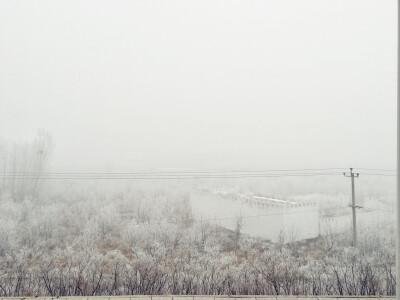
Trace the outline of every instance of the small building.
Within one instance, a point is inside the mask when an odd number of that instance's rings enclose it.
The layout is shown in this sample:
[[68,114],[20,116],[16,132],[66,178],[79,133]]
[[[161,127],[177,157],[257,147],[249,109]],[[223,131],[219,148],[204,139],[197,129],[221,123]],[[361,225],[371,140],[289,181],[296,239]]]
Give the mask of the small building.
[[239,221],[241,233],[266,239],[276,242],[281,241],[285,242],[290,242],[313,238],[319,236],[319,205],[314,201],[306,201],[296,202],[288,200],[259,196],[249,196],[242,194],[235,194],[222,191],[196,191],[191,193],[190,200],[193,214],[197,219],[208,220],[212,222],[216,222],[225,228],[232,230],[236,230]]

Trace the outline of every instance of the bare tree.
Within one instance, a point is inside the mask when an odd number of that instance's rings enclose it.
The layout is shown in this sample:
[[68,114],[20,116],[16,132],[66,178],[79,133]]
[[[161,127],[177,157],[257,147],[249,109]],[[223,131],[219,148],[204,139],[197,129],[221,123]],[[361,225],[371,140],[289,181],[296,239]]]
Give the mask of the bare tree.
[[52,140],[51,135],[47,132],[43,130],[39,130],[38,134],[34,141],[33,145],[33,149],[36,155],[34,167],[34,176],[33,195],[37,196],[38,188],[38,182],[40,178],[46,170],[48,166],[49,159],[52,153],[53,148],[52,145]]

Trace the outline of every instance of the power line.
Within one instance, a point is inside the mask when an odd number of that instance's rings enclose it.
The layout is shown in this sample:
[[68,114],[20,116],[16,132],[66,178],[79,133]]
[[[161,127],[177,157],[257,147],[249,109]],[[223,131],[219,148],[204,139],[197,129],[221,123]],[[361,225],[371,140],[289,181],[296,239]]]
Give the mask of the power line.
[[[344,168],[307,168],[305,169],[275,169],[253,170],[193,170],[171,171],[159,171],[137,172],[44,172],[38,175],[41,176],[80,176],[78,175],[87,176],[91,175],[94,176],[113,176],[117,175],[126,176],[130,175],[151,176],[155,175],[159,176],[186,175],[196,175],[200,174],[205,176],[212,175],[221,175],[226,174],[230,175],[253,174],[266,174],[273,173],[270,175],[282,175],[275,172],[284,172],[285,175],[288,172],[308,172],[305,174],[315,174],[309,171],[324,171],[343,170]],[[37,172],[13,171],[4,171],[2,177],[16,176],[31,177],[37,178]],[[379,169],[357,168],[360,170],[364,170],[388,172],[395,172],[396,170]],[[395,174],[361,173],[367,175],[390,176],[396,176]],[[324,172],[324,174],[331,174],[333,173]]]
[[146,176],[99,176],[83,176],[85,175],[65,176],[44,175],[34,176],[31,175],[27,176],[23,176],[19,175],[18,177],[8,175],[6,176],[0,176],[1,179],[12,179],[31,180],[35,179],[44,180],[89,180],[143,180],[147,180],[186,179],[230,179],[253,178],[287,177],[301,177],[324,176],[337,176],[342,174],[338,172],[336,173],[297,173],[275,174],[236,174],[220,175],[216,174],[206,175],[197,175],[193,174],[185,175],[175,175],[154,176],[150,175]]
[[394,174],[387,174],[371,173],[359,173],[363,175],[378,176],[385,176],[394,177],[398,175]]
[[[250,171],[242,173],[231,173],[225,172],[224,174],[216,173],[170,173],[137,173],[138,175],[134,173],[45,173],[38,175],[31,173],[14,173],[10,172],[3,175],[0,174],[0,179],[29,180],[79,180],[83,179],[90,180],[147,180],[180,179],[225,179],[258,178],[283,177],[301,177],[324,176],[334,176],[341,175],[341,172],[331,172],[317,173],[313,172],[303,173],[253,173]],[[397,175],[393,174],[368,173],[358,173],[361,175],[373,176],[394,177]]]
[[353,168],[359,170],[371,171],[375,171],[390,172],[395,172],[398,170],[394,169],[380,169],[364,168]]
[[382,209],[376,208],[367,207],[363,206],[364,209],[369,209],[372,211],[367,211],[367,213],[370,212],[380,211],[388,213],[394,213],[394,211]]
[[[342,170],[345,168],[311,168],[307,169],[276,169],[254,170],[200,170],[193,170],[171,171],[159,171],[137,172],[45,172],[41,174],[62,175],[78,175],[82,174],[89,175],[145,175],[149,174],[153,175],[174,174],[187,174],[210,173],[219,173],[223,174],[228,173],[259,173],[282,172],[289,172],[312,171],[323,171],[338,170]],[[17,172],[2,172],[8,174],[26,174],[37,175],[37,172],[25,172],[21,171]]]

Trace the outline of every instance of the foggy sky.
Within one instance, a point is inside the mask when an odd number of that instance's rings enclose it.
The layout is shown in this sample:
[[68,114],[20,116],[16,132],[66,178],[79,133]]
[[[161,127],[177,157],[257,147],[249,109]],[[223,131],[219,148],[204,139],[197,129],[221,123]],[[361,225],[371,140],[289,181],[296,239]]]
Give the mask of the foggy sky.
[[0,137],[17,141],[32,140],[40,127],[52,133],[55,146],[52,162],[55,169],[111,168],[115,170],[124,169],[169,167],[173,168],[366,167],[395,168],[396,143],[396,0],[319,0],[219,1],[213,0],[185,1],[81,1],[6,1],[0,2]]

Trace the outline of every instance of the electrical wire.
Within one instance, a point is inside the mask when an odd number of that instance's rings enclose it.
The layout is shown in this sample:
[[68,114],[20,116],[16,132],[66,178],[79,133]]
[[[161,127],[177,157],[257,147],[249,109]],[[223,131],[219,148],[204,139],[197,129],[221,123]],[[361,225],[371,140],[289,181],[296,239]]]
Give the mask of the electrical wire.
[[98,175],[96,176],[87,176],[83,175],[67,176],[42,175],[36,176],[28,175],[30,176],[0,176],[0,179],[37,180],[47,180],[51,179],[60,180],[79,180],[83,179],[90,180],[125,180],[150,180],[181,179],[230,179],[253,178],[287,177],[300,177],[323,176],[341,176],[342,173],[337,172],[335,173],[297,173],[275,174],[238,174],[218,175],[220,174],[200,175],[193,174],[185,175],[166,175],[162,176],[160,175],[154,176],[150,175],[144,176],[109,176],[111,175],[103,176]]
[[[333,170],[342,170],[346,168],[310,168],[308,169],[281,169],[259,170],[193,170],[171,171],[131,172],[46,172],[42,173],[32,172],[3,172],[0,176],[1,180],[9,179],[18,180],[79,180],[83,179],[88,180],[152,180],[173,179],[177,180],[182,179],[229,179],[252,178],[285,177],[329,176],[334,175],[342,175],[343,172]],[[376,176],[384,176],[393,177],[397,175],[393,174],[372,173],[364,172],[359,175]],[[395,170],[357,168],[360,170],[371,170],[391,172]]]
[[374,208],[362,206],[362,208],[369,209],[372,211],[368,211],[366,212],[371,212],[380,211],[388,213],[394,213],[394,211],[382,209],[376,208]]
[[359,173],[360,175],[375,176],[383,176],[394,177],[398,175],[394,174],[387,174],[371,173]]
[[[321,171],[342,170],[346,168],[310,168],[308,169],[283,169],[249,170],[193,170],[171,171],[159,171],[137,172],[45,172],[41,174],[62,175],[79,175],[83,174],[88,175],[145,175],[152,174],[150,175],[171,174],[188,174],[211,173],[216,173],[220,174],[231,173],[259,173],[282,172],[289,172],[312,171]],[[23,172],[3,172],[3,174],[24,174],[37,175],[37,172]]]
[[380,169],[364,168],[354,168],[358,170],[372,171],[376,171],[389,172],[395,172],[398,170],[394,169]]
[[[197,174],[154,174],[158,176],[155,176],[151,174],[138,176],[133,176],[129,174],[125,175],[112,176],[111,174],[96,174],[95,176],[91,176],[83,174],[70,175],[68,176],[64,175],[42,174],[37,176],[29,175],[25,176],[19,175],[15,176],[8,174],[4,176],[0,175],[0,179],[29,180],[80,180],[82,179],[91,180],[155,180],[172,179],[176,180],[183,179],[230,179],[253,178],[291,177],[302,177],[325,176],[341,176],[344,174],[340,172],[330,173],[295,173],[273,174],[269,173],[265,174],[255,174],[251,173],[237,174],[211,174],[207,175],[201,174],[195,175]],[[391,174],[367,173],[358,173],[361,175],[390,177],[394,177],[397,175]]]

